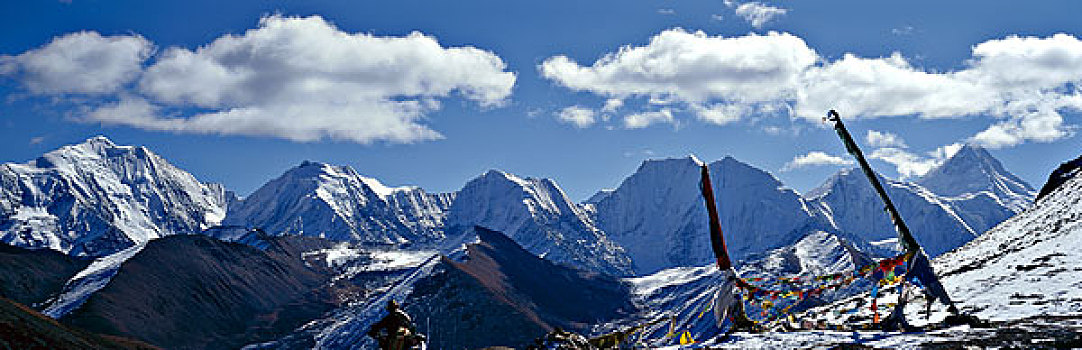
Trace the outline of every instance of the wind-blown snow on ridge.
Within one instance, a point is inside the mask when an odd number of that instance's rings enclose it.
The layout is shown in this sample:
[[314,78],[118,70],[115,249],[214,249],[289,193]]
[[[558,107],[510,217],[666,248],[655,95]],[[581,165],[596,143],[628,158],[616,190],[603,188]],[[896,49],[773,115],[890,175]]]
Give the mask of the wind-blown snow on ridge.
[[197,233],[220,222],[225,215],[228,195],[221,185],[202,183],[190,174],[174,166],[144,147],[116,145],[105,137],[98,136],[76,145],[65,146],[25,164],[6,163],[0,167],[0,241],[14,245],[33,248],[47,248],[75,255],[104,256],[153,239],[170,235]]

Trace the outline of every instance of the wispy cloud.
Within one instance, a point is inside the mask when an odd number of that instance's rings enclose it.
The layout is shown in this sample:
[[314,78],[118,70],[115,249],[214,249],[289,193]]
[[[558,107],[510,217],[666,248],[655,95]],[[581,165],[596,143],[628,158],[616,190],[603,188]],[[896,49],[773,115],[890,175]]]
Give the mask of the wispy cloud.
[[624,127],[628,129],[638,129],[647,127],[653,124],[662,123],[674,123],[674,118],[670,109],[663,109],[658,111],[651,111],[627,115],[623,119]]
[[895,134],[887,132],[882,132],[874,130],[868,130],[865,140],[873,147],[884,147],[907,148],[908,147],[902,138]]
[[964,146],[960,143],[954,143],[948,145],[942,146],[923,155],[913,153],[903,149],[890,147],[877,149],[870,154],[869,158],[882,160],[893,165],[902,179],[922,176],[948,159],[958,152]]
[[852,165],[853,161],[847,158],[831,155],[821,151],[810,151],[812,152],[797,156],[783,166],[782,171],[790,171],[805,167],[826,165],[841,166]]
[[738,5],[735,10],[736,15],[740,16],[751,24],[754,28],[761,28],[765,25],[778,17],[786,14],[788,9],[776,7],[758,2],[749,2]]
[[901,36],[905,35],[909,35],[913,33],[914,31],[914,27],[912,26],[907,26],[909,25],[897,28],[892,28],[891,31],[892,34]]
[[673,9],[669,8],[660,8],[662,9],[658,9],[657,12],[658,14],[667,15],[673,15],[677,12]]
[[556,116],[559,121],[573,125],[579,128],[586,128],[592,125],[596,122],[596,113],[594,110],[577,106],[570,106],[572,107],[567,107],[560,111]]

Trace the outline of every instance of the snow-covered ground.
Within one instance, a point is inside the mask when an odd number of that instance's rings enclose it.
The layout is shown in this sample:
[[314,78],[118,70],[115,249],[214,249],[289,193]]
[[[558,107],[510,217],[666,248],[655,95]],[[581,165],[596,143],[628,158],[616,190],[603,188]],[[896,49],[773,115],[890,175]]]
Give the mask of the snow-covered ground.
[[988,328],[973,328],[966,325],[926,332],[911,333],[874,331],[831,331],[827,330],[795,332],[751,333],[736,332],[723,341],[712,340],[686,346],[672,345],[658,349],[696,349],[700,348],[721,349],[833,349],[843,345],[887,349],[916,349],[939,348],[953,349],[1002,348],[1077,348],[1082,345],[1082,317],[1076,318],[1036,318],[1013,321]]
[[1004,222],[965,246],[942,256],[935,261],[935,267],[952,296],[960,301],[960,306],[984,318],[995,319],[1014,319],[1038,315],[1056,315],[1082,312],[1082,178],[1077,177],[1068,181],[1023,213]]
[[91,295],[105,287],[118,271],[122,263],[133,257],[145,247],[147,243],[142,243],[113,254],[97,259],[73,277],[66,283],[58,297],[48,302],[42,313],[57,320],[82,305]]
[[[992,323],[990,328],[972,328],[965,326],[921,332],[845,331],[816,330],[797,332],[738,333],[728,337],[716,337],[688,347],[733,348],[827,348],[840,344],[856,344],[880,348],[922,348],[930,346],[961,346],[1035,348],[1074,348],[1082,346],[1082,236],[1082,178],[1076,178],[1066,182],[1058,189],[1022,213],[1004,222],[967,244],[935,259],[933,265],[949,294],[963,311]],[[871,320],[870,298],[863,294],[797,315],[798,322],[815,327],[858,326]],[[934,304],[930,314],[925,314],[925,300],[916,297],[905,309],[908,321],[917,326],[944,319],[946,314],[944,305]],[[897,296],[890,287],[878,296],[881,317],[886,315]]]

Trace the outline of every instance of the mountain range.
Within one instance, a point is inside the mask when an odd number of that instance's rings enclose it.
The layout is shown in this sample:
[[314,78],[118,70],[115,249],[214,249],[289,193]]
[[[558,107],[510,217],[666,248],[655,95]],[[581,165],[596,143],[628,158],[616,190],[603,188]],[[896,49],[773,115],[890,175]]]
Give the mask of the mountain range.
[[[143,147],[119,146],[100,136],[80,144],[64,147],[25,164],[0,165],[0,241],[17,246],[52,249],[78,256],[100,257],[164,236],[206,232],[213,227],[257,228],[271,235],[300,235],[371,244],[430,246],[446,239],[450,227],[480,225],[505,232],[532,253],[559,262],[616,275],[649,274],[668,267],[701,265],[713,258],[706,240],[705,214],[698,192],[698,163],[694,157],[646,161],[614,190],[600,192],[585,203],[573,203],[553,180],[521,177],[496,170],[485,172],[454,193],[428,193],[417,187],[389,187],[346,166],[304,162],[240,200],[219,185],[204,183]],[[892,224],[879,210],[878,200],[859,171],[843,170],[803,197],[764,171],[729,157],[710,164],[723,228],[735,259],[792,243],[813,230],[828,230],[880,245],[894,237]],[[889,193],[924,247],[933,257],[958,246],[1026,207],[1037,193],[982,149],[968,144],[937,168],[912,183],[885,179]]]
[[[202,182],[143,147],[119,146],[101,136],[77,145],[62,147],[28,163],[0,165],[0,242],[15,246],[13,255],[34,262],[0,269],[6,297],[16,297],[68,326],[180,348],[230,347],[266,341],[288,347],[355,347],[365,343],[362,334],[388,298],[408,300],[415,313],[456,310],[458,317],[471,317],[467,309],[453,307],[469,300],[486,303],[483,312],[523,326],[514,341],[488,343],[476,332],[446,341],[448,323],[429,328],[451,346],[514,345],[555,326],[587,332],[603,330],[587,326],[603,322],[613,327],[655,316],[645,309],[677,308],[685,319],[695,312],[683,308],[701,303],[717,280],[709,265],[713,260],[699,184],[700,161],[693,157],[647,160],[615,189],[600,191],[584,203],[574,203],[554,180],[519,176],[496,170],[487,171],[452,193],[429,193],[417,187],[389,187],[348,167],[306,161],[241,199],[219,185]],[[724,233],[742,274],[774,276],[828,273],[852,268],[896,249],[895,232],[862,173],[844,169],[805,195],[788,188],[768,172],[728,157],[709,164]],[[984,149],[968,145],[926,175],[912,181],[882,179],[897,207],[925,249],[934,257],[960,246],[1029,206],[1037,191],[1010,173]],[[59,267],[23,278],[13,267],[35,265],[39,259]],[[577,308],[565,308],[544,293],[576,295]],[[183,321],[206,320],[200,327],[182,327]],[[596,293],[613,305],[590,299]],[[476,319],[476,328],[490,321]]]

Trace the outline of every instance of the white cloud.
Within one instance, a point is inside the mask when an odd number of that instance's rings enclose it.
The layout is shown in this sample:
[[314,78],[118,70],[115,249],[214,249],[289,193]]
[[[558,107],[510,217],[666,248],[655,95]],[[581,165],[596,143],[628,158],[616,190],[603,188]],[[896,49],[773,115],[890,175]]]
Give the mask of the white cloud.
[[908,147],[902,138],[895,134],[887,132],[882,132],[874,130],[868,130],[865,140],[871,147],[883,147],[908,148]]
[[84,31],[69,34],[55,38],[48,44],[15,56],[0,56],[0,75],[11,76],[21,81],[32,94],[103,94],[114,93],[138,77],[143,63],[153,52],[153,45],[141,36],[135,35],[110,36],[104,37],[95,32]]
[[905,35],[909,35],[912,34],[915,28],[912,26],[907,25],[902,27],[896,28],[892,28],[891,31],[892,34],[901,36]]
[[767,23],[779,16],[786,14],[788,11],[787,9],[775,7],[758,2],[749,2],[738,5],[735,10],[736,15],[740,16],[750,23],[754,28],[761,28]]
[[860,58],[848,53],[839,60],[808,69],[802,79],[805,83],[796,101],[796,112],[799,116],[813,120],[819,120],[829,108],[839,110],[846,118],[863,117],[915,115],[925,118],[947,118],[975,114],[988,109],[997,99],[996,93],[973,81],[957,79],[951,74],[928,73],[914,68],[897,52],[886,58]]
[[824,152],[818,151],[812,151],[806,154],[798,156],[783,166],[782,171],[789,171],[810,166],[830,165],[841,166],[851,165],[854,163],[851,159],[830,155]]
[[711,17],[712,20],[718,21],[722,21],[724,20],[724,16],[719,14],[712,14]]
[[571,124],[579,128],[585,128],[593,125],[596,121],[596,112],[591,109],[578,106],[571,106],[565,108],[556,114],[559,121]]
[[899,53],[879,58],[866,58],[847,53],[833,61],[822,58],[799,37],[784,33],[752,34],[734,38],[712,37],[701,32],[689,33],[681,28],[660,32],[645,46],[625,46],[587,66],[580,65],[563,56],[550,57],[539,68],[545,77],[574,91],[586,91],[609,98],[645,97],[653,105],[678,105],[705,122],[722,124],[767,114],[766,106],[782,106],[778,112],[818,123],[826,110],[837,109],[848,119],[874,118],[897,116],[930,119],[970,117],[990,118],[989,127],[967,140],[990,148],[1011,146],[1026,142],[1049,142],[1072,136],[1076,127],[1068,124],[1061,113],[1067,111],[1082,111],[1082,40],[1066,33],[1046,37],[1010,37],[982,42],[972,48],[972,57],[958,70],[942,72],[917,67]]
[[[662,32],[651,39],[649,44],[639,47],[625,46],[617,52],[606,55],[590,66],[582,66],[565,56],[556,56],[545,60],[539,68],[543,76],[574,91],[587,91],[613,98],[640,96],[649,98],[652,104],[671,104],[682,103],[702,107],[695,110],[709,110],[708,106],[721,102],[747,104],[793,98],[799,85],[800,73],[815,62],[817,56],[802,39],[792,35],[772,32],[765,35],[750,34],[746,36],[729,38],[707,35],[703,32],[689,32],[678,28]],[[715,118],[708,115],[699,115],[707,121]]]
[[673,15],[677,12],[673,9],[669,8],[662,8],[657,10],[657,13],[663,15]]
[[882,160],[895,166],[897,172],[903,179],[922,176],[934,168],[940,165],[960,150],[964,146],[960,143],[955,143],[943,146],[929,152],[925,157],[899,148],[892,148],[892,147],[876,149],[869,156],[869,158]]
[[611,98],[607,100],[601,110],[602,112],[611,113],[615,112],[617,110],[622,107],[624,103],[623,100],[616,98]]
[[[118,102],[104,105],[87,114],[86,121],[125,125],[150,130],[191,133],[229,135],[268,136],[303,142],[319,141],[326,138],[364,143],[378,140],[405,143],[436,139],[441,138],[440,134],[415,122],[428,110],[418,101],[383,102],[360,101],[350,101],[339,104],[329,104],[317,101],[311,103],[293,102],[282,104],[274,103],[233,108],[183,117],[164,116],[163,108],[144,99],[133,97],[122,97]],[[366,114],[359,115],[360,110]]]
[[743,117],[751,113],[751,109],[747,106],[739,104],[714,104],[712,105],[693,105],[692,109],[699,119],[712,124],[723,125],[731,123],[739,120]]
[[[502,59],[491,52],[471,47],[444,47],[434,38],[417,32],[401,37],[381,37],[369,34],[344,32],[318,16],[302,18],[272,16],[263,18],[257,27],[239,35],[226,35],[194,50],[174,46],[161,52],[145,70],[141,64],[150,51],[150,43],[138,36],[104,38],[93,32],[78,33],[59,38],[44,48],[1,60],[2,73],[25,72],[22,79],[32,92],[59,93],[68,92],[111,93],[93,109],[81,117],[86,121],[174,132],[267,136],[299,141],[340,140],[362,143],[381,141],[405,143],[441,138],[440,134],[423,123],[427,114],[440,109],[441,99],[458,96],[489,108],[505,104],[516,78]],[[121,88],[138,77],[137,87]]]
[[674,123],[674,118],[671,110],[666,108],[659,111],[651,111],[628,115],[624,117],[624,127],[628,129],[637,129],[644,128],[656,123]]

